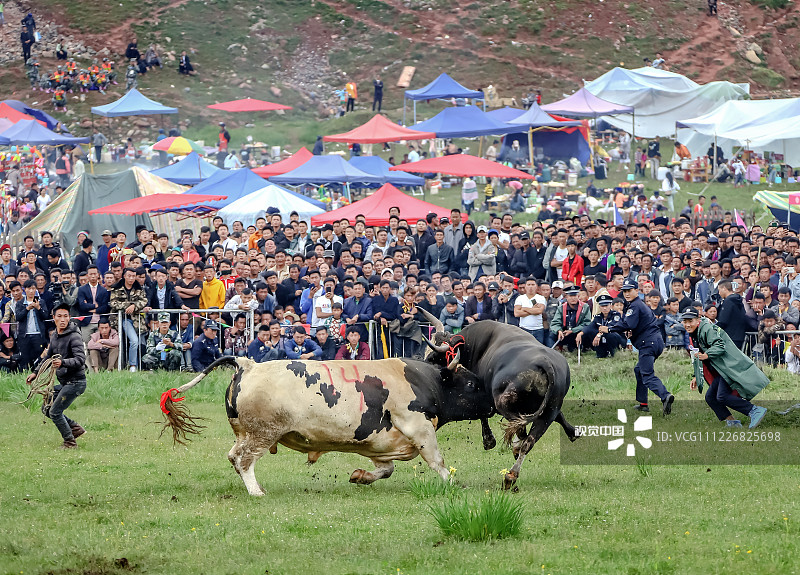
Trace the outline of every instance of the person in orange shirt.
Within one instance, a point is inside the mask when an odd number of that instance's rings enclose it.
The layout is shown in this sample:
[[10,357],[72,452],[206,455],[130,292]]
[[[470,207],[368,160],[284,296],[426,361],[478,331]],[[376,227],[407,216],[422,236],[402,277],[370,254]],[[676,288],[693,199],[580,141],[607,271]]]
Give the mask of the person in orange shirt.
[[701,194],[698,198],[697,204],[694,206],[693,211],[694,214],[701,215],[704,213],[704,208],[705,196]]
[[687,159],[691,159],[691,153],[685,145],[681,143],[676,141],[674,150],[676,155],[680,160]]
[[345,91],[347,96],[346,112],[350,111],[354,111],[355,101],[357,98],[357,85],[353,82],[348,82],[345,87]]

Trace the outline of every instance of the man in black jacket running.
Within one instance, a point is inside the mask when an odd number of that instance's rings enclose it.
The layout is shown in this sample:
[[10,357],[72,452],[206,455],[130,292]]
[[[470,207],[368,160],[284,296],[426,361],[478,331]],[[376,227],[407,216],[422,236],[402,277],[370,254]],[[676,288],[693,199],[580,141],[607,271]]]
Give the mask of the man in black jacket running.
[[[51,407],[45,413],[54,423],[63,437],[62,449],[77,448],[76,438],[84,434],[86,430],[76,422],[65,416],[64,411],[86,390],[85,361],[84,346],[80,332],[74,324],[70,323],[70,307],[63,303],[55,307],[53,315],[56,328],[51,335],[45,358],[54,358],[53,363],[59,383],[53,390],[54,397]],[[30,385],[33,381],[36,374],[32,374],[26,379]]]

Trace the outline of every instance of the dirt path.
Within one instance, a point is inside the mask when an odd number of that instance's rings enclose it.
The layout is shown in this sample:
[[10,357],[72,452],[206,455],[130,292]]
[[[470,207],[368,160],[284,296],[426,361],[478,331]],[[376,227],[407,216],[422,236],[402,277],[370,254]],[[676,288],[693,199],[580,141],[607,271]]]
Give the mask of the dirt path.
[[[664,54],[668,64],[678,66],[684,72],[691,70],[698,73],[692,80],[702,84],[716,80],[722,79],[720,72],[735,63],[736,41],[729,31],[722,26],[718,17],[704,15],[705,20],[697,29],[696,35],[689,41],[673,52]],[[727,7],[720,7],[721,11]]]

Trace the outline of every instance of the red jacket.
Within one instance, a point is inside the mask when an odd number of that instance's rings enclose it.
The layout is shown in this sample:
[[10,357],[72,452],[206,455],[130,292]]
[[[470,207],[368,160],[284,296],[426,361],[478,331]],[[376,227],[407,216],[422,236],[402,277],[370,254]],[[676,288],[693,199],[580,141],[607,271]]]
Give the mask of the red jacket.
[[584,269],[584,261],[582,256],[576,254],[573,261],[570,264],[570,258],[563,260],[562,267],[562,279],[565,281],[572,281],[577,286],[581,286]]
[[[370,353],[369,346],[364,342],[359,342],[358,351],[355,358],[357,360],[370,360]],[[338,350],[335,357],[336,360],[346,360],[351,359],[347,344],[345,342]]]

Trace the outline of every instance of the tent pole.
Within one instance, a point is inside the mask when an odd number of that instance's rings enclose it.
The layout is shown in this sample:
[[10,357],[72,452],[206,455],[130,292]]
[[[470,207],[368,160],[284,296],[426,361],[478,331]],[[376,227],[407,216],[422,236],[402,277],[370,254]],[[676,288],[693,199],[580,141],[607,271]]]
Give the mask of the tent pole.
[[404,94],[403,117],[403,125],[405,128],[406,124],[406,98]]
[[416,125],[416,100],[413,100],[413,124]]
[[536,172],[534,165],[534,161],[533,140],[533,126],[529,127],[528,140],[529,152],[529,156],[531,171],[531,175],[535,176]]

